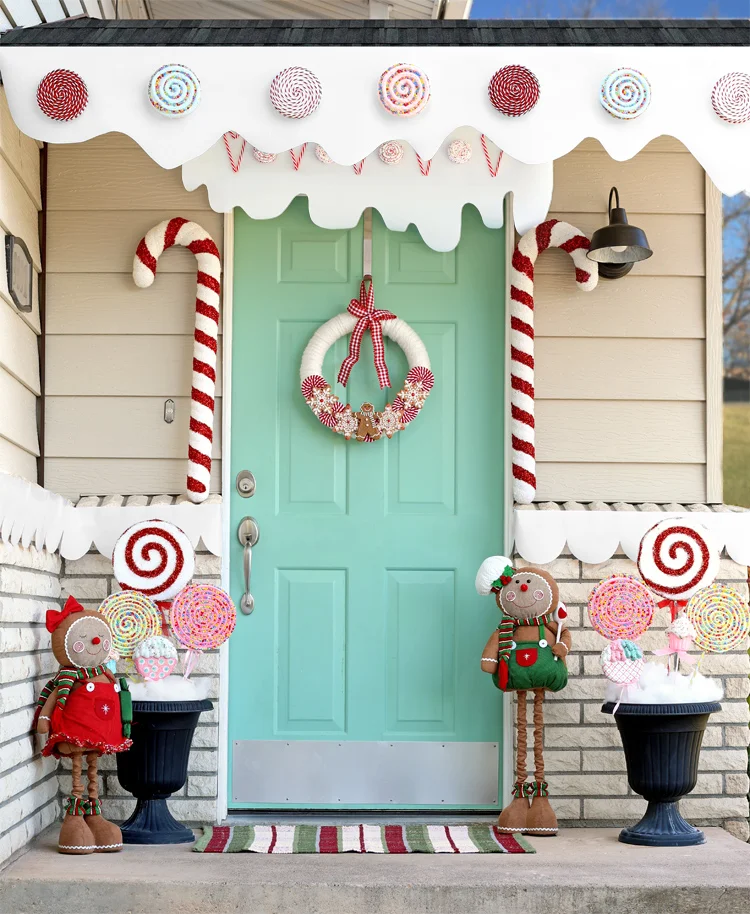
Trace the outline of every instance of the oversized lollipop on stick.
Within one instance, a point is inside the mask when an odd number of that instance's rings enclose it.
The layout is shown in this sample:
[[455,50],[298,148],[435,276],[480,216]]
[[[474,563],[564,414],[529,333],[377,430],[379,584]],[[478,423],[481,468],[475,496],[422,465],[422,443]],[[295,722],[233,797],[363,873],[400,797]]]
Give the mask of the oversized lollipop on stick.
[[156,605],[149,597],[134,591],[121,591],[107,598],[101,603],[99,610],[106,618],[112,631],[112,646],[121,658],[130,659],[137,645],[146,639],[161,634],[161,621],[159,611]]
[[174,600],[171,611],[171,620],[173,633],[183,647],[188,649],[184,670],[184,678],[189,678],[201,651],[217,648],[228,639],[234,629],[236,621],[236,609],[229,595],[212,585],[204,584],[192,584],[185,588]]
[[589,597],[588,612],[592,627],[607,640],[612,641],[623,639],[634,641],[644,633],[650,626],[656,606],[653,596],[643,583],[628,575],[614,575],[597,584]]
[[193,576],[195,559],[193,548],[186,534],[176,525],[160,520],[149,520],[130,526],[118,539],[113,550],[113,568],[115,577],[123,590],[134,590],[160,601],[168,601],[178,594],[189,582]]
[[687,520],[670,518],[658,523],[647,531],[640,543],[638,557],[638,568],[644,582],[654,593],[664,598],[658,605],[662,607],[670,606],[672,622],[676,619],[678,612],[687,605],[687,600],[696,592],[712,583],[718,571],[719,563],[719,550],[710,532],[700,524]]
[[700,591],[691,598],[687,607],[686,614],[695,629],[694,642],[703,652],[721,653],[729,651],[741,645],[750,633],[750,607],[735,591],[725,585],[714,584]]

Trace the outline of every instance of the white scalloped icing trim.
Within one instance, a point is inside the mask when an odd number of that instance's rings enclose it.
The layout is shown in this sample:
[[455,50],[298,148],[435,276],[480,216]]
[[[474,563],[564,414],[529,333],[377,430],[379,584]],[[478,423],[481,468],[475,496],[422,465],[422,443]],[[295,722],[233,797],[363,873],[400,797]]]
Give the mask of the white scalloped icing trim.
[[116,540],[130,526],[141,521],[156,519],[172,522],[185,532],[194,548],[202,541],[206,549],[214,555],[221,555],[222,540],[220,503],[126,506],[76,507],[68,500],[22,478],[0,471],[0,541],[25,548],[32,546],[54,553],[58,551],[63,558],[73,560],[82,557],[93,546],[103,555],[111,557]]
[[714,533],[718,546],[726,551],[729,557],[742,566],[750,566],[750,512],[731,512],[697,511],[691,512],[553,510],[514,510],[514,530],[515,550],[527,561],[534,564],[546,564],[561,555],[567,548],[574,557],[587,564],[596,564],[609,560],[620,548],[631,560],[636,561],[640,541],[645,532],[657,523],[671,517],[700,522]]

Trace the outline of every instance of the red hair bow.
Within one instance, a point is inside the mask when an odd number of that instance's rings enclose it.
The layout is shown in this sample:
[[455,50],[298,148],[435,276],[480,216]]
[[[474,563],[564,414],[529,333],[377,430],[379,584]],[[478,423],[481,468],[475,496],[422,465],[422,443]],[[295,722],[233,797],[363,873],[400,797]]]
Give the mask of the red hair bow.
[[49,632],[54,632],[61,622],[71,614],[84,611],[84,607],[73,597],[69,596],[62,611],[52,610],[46,611],[46,627]]

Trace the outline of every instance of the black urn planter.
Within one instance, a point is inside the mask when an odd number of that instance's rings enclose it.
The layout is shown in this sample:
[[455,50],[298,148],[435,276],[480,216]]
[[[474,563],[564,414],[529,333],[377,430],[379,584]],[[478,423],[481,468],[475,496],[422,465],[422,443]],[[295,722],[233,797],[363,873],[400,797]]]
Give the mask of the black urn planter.
[[195,839],[192,830],[175,820],[167,805],[167,798],[186,783],[189,754],[200,713],[213,707],[209,699],[188,701],[133,702],[132,748],[117,755],[117,775],[122,787],[136,797],[138,803],[133,813],[121,826],[123,843],[147,845],[192,843]]
[[[718,702],[687,704],[620,704],[615,715],[626,758],[628,781],[631,787],[648,801],[648,808],[640,822],[621,831],[619,841],[633,845],[671,847],[705,844],[705,834],[687,822],[681,815],[677,805],[680,798],[690,793],[696,784],[700,751],[709,715],[722,708]],[[607,701],[602,708],[603,713],[613,713],[616,704]]]

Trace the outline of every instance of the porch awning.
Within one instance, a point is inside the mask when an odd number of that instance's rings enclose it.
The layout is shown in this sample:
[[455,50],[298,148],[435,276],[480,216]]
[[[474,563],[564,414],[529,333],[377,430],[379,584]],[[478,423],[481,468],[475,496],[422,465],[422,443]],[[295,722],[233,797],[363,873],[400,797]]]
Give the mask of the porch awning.
[[[687,147],[723,193],[731,195],[750,188],[750,121],[730,124],[715,112],[711,97],[716,82],[728,74],[748,72],[747,37],[737,45],[740,24],[664,30],[674,37],[660,46],[637,46],[649,40],[646,27],[627,23],[634,44],[622,47],[624,28],[579,31],[581,45],[563,46],[504,46],[502,24],[468,23],[464,32],[454,23],[431,23],[429,29],[382,29],[381,45],[374,34],[367,46],[330,46],[338,23],[295,23],[298,43],[269,46],[269,23],[245,24],[241,40],[223,23],[190,23],[192,30],[161,28],[160,36],[175,35],[168,45],[127,44],[127,35],[148,35],[150,30],[119,22],[105,24],[50,25],[9,34],[0,44],[0,66],[13,118],[26,135],[52,143],[75,143],[116,130],[132,136],[157,163],[170,169],[201,156],[231,130],[238,133],[257,149],[276,154],[309,143],[320,144],[338,165],[353,166],[389,140],[403,140],[425,161],[433,158],[450,134],[468,124],[518,163],[540,166],[566,154],[587,137],[595,137],[615,160],[629,159],[656,137],[669,134]],[[200,82],[201,102],[185,117],[164,117],[148,101],[149,80],[158,68],[175,62],[190,68]],[[429,78],[430,100],[415,117],[392,116],[380,102],[377,88],[382,73],[400,62],[407,62]],[[282,69],[301,66],[315,74],[323,91],[320,104],[308,117],[283,117],[268,99],[271,81]],[[64,122],[46,117],[37,103],[37,87],[46,73],[59,68],[72,70],[84,80],[88,94],[87,106],[77,118]],[[488,96],[488,84],[499,67],[511,64],[526,67],[539,80],[539,102],[523,116],[506,116],[495,109]],[[603,80],[623,66],[641,72],[650,85],[650,104],[636,118],[625,120],[610,115],[600,102]],[[489,28],[493,44],[479,43]],[[419,44],[395,41],[417,35]],[[237,39],[243,46],[223,44]],[[728,46],[718,46],[724,35]]]

